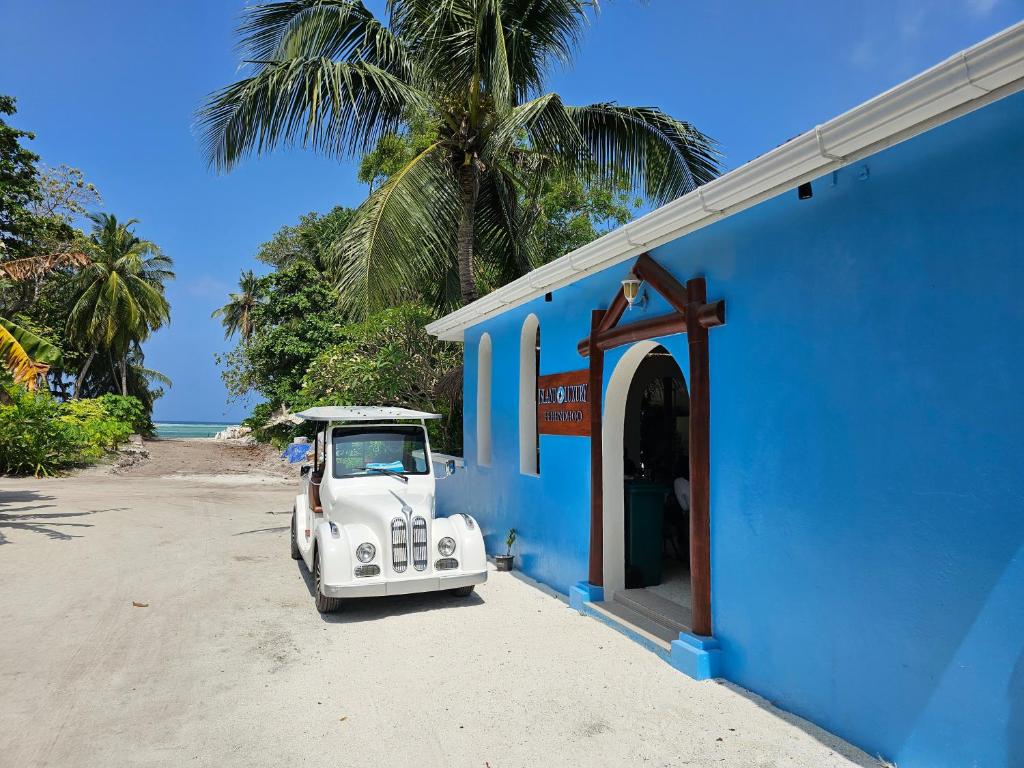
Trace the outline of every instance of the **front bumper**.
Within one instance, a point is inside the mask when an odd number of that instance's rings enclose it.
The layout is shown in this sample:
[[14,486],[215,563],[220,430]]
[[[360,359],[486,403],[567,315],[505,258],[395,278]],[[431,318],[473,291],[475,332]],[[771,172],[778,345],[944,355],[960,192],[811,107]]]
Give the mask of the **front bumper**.
[[464,573],[441,576],[429,576],[421,578],[410,578],[387,580],[379,578],[371,578],[340,585],[322,584],[322,590],[326,597],[349,598],[384,596],[419,593],[446,590],[483,583],[487,581],[487,570],[478,572]]

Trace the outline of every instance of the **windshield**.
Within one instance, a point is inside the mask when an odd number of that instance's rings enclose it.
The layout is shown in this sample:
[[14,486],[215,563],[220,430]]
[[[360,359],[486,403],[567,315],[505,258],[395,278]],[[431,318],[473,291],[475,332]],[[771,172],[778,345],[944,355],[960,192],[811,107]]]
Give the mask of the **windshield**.
[[388,425],[384,426],[365,426],[337,427],[333,429],[333,476],[339,478],[372,475],[378,474],[382,476],[395,473],[420,475],[428,473],[424,432],[419,425]]

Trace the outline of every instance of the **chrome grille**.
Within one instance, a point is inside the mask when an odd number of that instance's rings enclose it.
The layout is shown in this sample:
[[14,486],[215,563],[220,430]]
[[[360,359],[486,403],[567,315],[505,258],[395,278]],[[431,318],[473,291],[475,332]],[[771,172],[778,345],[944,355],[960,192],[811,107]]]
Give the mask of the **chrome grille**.
[[440,558],[435,563],[435,570],[449,570],[458,568],[458,561],[454,558]]
[[392,551],[392,561],[394,572],[402,573],[406,571],[408,564],[408,536],[407,525],[404,519],[400,518],[394,518],[391,523]]
[[426,569],[427,565],[427,525],[424,517],[415,517],[412,522],[412,530],[413,562],[415,570],[422,571]]

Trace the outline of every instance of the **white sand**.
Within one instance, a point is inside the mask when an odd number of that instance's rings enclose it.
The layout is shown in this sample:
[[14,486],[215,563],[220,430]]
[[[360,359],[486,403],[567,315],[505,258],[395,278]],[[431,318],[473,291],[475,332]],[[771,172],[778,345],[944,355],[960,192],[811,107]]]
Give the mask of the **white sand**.
[[[313,608],[307,573],[288,557],[288,516],[295,484],[278,482],[260,459],[203,448],[190,455],[158,443],[149,466],[117,478],[94,472],[53,481],[0,479],[0,676],[0,764],[15,766],[386,766],[505,767],[514,766],[875,766],[876,761],[813,726],[771,708],[766,702],[725,684],[692,681],[627,639],[513,575],[491,572],[490,581],[468,600],[433,594],[359,601],[325,621]],[[249,461],[267,482],[250,483],[243,472]],[[207,476],[203,481],[182,481],[189,474]]]

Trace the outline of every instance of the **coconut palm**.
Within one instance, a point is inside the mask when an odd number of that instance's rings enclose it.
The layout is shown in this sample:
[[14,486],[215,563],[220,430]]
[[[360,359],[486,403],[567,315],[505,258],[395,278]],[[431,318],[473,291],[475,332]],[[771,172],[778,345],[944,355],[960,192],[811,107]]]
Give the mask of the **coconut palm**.
[[250,269],[241,273],[239,281],[239,293],[230,293],[228,303],[213,312],[211,317],[221,317],[227,339],[238,333],[243,343],[249,339],[253,331],[253,311],[260,302],[257,294],[258,288],[258,279]]
[[69,316],[68,325],[69,336],[91,350],[76,379],[74,396],[78,397],[87,372],[99,350],[109,350],[120,371],[120,388],[123,395],[127,393],[128,356],[133,344],[145,340],[152,332],[169,320],[169,305],[164,294],[164,282],[174,277],[171,259],[163,254],[155,244],[137,237],[131,229],[138,220],[119,222],[113,214],[92,215],[93,227],[90,237],[90,263],[81,269],[74,282],[76,299]]
[[[694,127],[653,108],[604,103],[570,107],[543,86],[551,68],[570,63],[597,0],[388,0],[386,24],[374,16],[359,0],[282,0],[248,7],[239,31],[248,76],[212,95],[199,117],[210,162],[228,170],[247,154],[266,152],[281,144],[300,144],[339,158],[364,152],[414,119],[425,118],[436,127],[436,137],[368,197],[337,245],[337,277],[341,293],[380,306],[396,301],[426,277],[444,281],[456,265],[460,298],[467,303],[478,296],[477,281],[483,273],[503,282],[530,268],[525,246],[534,199],[548,174],[570,174],[592,180],[626,177],[636,192],[655,203],[664,203],[715,177],[719,160],[712,141]],[[477,253],[498,259],[495,264],[475,264]]]

